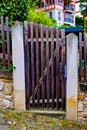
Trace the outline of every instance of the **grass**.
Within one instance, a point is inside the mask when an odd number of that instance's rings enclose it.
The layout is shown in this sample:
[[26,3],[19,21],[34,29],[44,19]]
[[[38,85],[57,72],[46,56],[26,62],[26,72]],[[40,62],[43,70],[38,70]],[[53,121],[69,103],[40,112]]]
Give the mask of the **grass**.
[[47,116],[43,114],[44,115],[38,114],[27,112],[19,112],[12,110],[13,111],[9,110],[4,110],[0,109],[0,114],[2,114],[5,116],[1,117],[0,116],[0,121],[2,117],[4,119],[6,124],[9,128],[9,130],[29,130],[27,129],[32,130],[40,130],[38,129],[45,130],[87,130],[87,124],[81,124],[76,122],[70,121],[65,120],[57,118],[58,117]]

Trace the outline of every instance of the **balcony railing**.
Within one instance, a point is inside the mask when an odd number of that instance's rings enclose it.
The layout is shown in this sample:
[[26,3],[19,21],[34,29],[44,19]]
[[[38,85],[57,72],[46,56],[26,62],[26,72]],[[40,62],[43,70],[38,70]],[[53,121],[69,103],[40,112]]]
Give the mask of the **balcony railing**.
[[62,6],[64,5],[64,2],[61,0],[56,0],[56,4]]
[[69,10],[74,12],[75,11],[75,7],[71,4],[67,5],[65,5],[64,8],[64,10]]

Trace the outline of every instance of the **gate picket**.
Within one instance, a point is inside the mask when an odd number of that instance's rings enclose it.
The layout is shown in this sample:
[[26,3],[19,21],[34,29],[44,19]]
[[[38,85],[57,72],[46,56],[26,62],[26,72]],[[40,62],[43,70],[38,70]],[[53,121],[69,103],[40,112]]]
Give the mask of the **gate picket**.
[[51,86],[51,90],[52,88],[51,92],[52,104],[52,108],[54,108],[54,54],[53,56],[54,48],[54,29],[52,27],[51,32],[51,49],[52,61],[53,63],[51,67],[51,73],[52,79],[51,82],[52,80]]
[[3,55],[2,58],[3,60],[2,59],[3,65],[4,67],[5,65],[5,40],[4,27],[4,19],[2,15],[1,18],[1,33],[2,45],[2,51]]
[[33,104],[32,102],[32,107],[35,107],[35,101],[34,103],[35,97],[34,93],[35,81],[35,68],[34,55],[34,36],[33,31],[34,25],[33,27],[34,24],[32,22],[30,28],[31,26],[31,71],[32,81],[31,79],[32,85],[32,100]]
[[[47,108],[51,107],[50,106],[49,100],[50,98],[50,73],[48,68],[47,71],[47,76],[46,80],[47,90]],[[48,38],[49,32],[49,27],[46,27],[46,64],[48,67],[49,55],[49,36]]]
[[62,66],[62,111],[64,109],[65,105],[64,106],[65,102],[65,91],[66,93],[65,86],[65,80],[64,76],[65,66],[64,67],[65,63],[65,31],[63,30],[61,30],[61,38],[62,42],[61,40],[62,50],[62,62],[61,60]]
[[86,43],[87,40],[84,34],[84,80],[86,83],[86,72],[87,74],[86,65],[86,58],[87,60],[86,54],[87,44],[86,46],[87,41]]
[[[39,52],[39,48],[38,35],[38,24],[36,24],[36,81],[38,85],[39,82],[40,74],[39,70],[40,66],[40,59]],[[38,88],[37,95],[37,107],[39,107],[40,103],[39,105],[40,95],[40,88]]]
[[30,85],[31,87],[30,78],[29,70],[30,66],[29,61],[30,61],[29,50],[28,37],[28,23],[26,22],[24,22],[24,37],[25,35],[24,40],[24,45],[25,59],[25,82],[27,89],[26,94],[27,98],[26,101],[27,107],[28,105],[31,106],[28,104],[30,101]]
[[[44,46],[43,35],[44,29],[43,31],[43,26],[41,24],[41,74],[42,76],[44,71],[45,65],[44,61],[45,63],[45,58],[44,55],[45,57]],[[43,77],[42,84],[42,106],[44,109],[44,104],[45,94],[44,96],[45,92],[45,82]]]
[[82,81],[82,75],[81,77],[82,73],[82,64],[81,66],[82,62],[82,33],[79,33],[79,80]]
[[58,53],[57,51],[56,62],[56,100],[57,98],[56,105],[57,110],[59,107],[59,96],[60,92],[59,79],[59,43],[60,45],[59,38],[59,33],[57,29],[56,32],[56,46]]
[[6,24],[7,32],[6,30],[7,43],[7,49],[8,61],[8,68],[10,65],[10,41],[9,30],[10,32],[9,28],[8,17],[6,17]]

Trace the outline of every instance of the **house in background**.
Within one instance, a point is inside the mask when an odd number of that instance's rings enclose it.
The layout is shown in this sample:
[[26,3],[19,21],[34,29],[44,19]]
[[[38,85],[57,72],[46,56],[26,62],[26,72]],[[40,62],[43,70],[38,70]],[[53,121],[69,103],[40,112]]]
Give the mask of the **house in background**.
[[52,18],[56,20],[57,21],[57,25],[64,25],[62,24],[68,25],[75,26],[75,0],[42,0],[40,5],[40,9],[46,12],[50,18]]
[[80,0],[75,0],[75,15],[81,17],[82,17],[81,13]]

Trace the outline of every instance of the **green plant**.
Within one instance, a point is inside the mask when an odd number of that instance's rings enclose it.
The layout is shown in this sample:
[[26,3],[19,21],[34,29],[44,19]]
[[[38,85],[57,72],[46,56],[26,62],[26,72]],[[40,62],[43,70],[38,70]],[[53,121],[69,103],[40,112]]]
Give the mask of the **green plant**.
[[53,26],[56,28],[70,28],[74,26],[64,25],[60,25],[58,26]]
[[29,12],[29,17],[28,21],[31,22],[32,22],[45,25],[52,26],[56,26],[56,20],[49,18],[45,12],[36,10],[34,9],[30,9]]
[[80,0],[80,2],[81,14],[83,15],[87,13],[87,0]]
[[84,26],[84,21],[83,17],[76,16],[76,26]]
[[10,25],[14,23],[14,21],[19,20],[17,21],[24,22],[22,21],[27,20],[28,16],[29,4],[29,0],[0,0],[0,16],[5,15],[3,16],[8,16],[10,21]]
[[10,64],[8,68],[8,66],[3,66],[1,60],[0,63],[0,70],[1,70],[5,71],[9,73],[13,71],[13,69],[17,69],[16,68],[13,64]]

